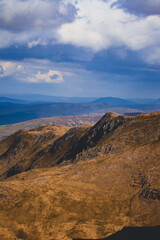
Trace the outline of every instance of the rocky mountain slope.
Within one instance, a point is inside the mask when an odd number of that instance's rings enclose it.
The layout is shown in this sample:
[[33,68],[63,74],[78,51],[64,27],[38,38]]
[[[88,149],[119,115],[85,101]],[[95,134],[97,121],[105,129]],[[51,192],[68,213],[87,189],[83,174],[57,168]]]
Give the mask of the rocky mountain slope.
[[[35,129],[30,131],[22,130],[12,135],[6,139],[0,142],[0,174],[1,178],[0,185],[0,239],[4,240],[9,239],[55,239],[59,240],[84,239],[101,239],[112,235],[126,226],[131,227],[152,227],[160,225],[160,164],[159,160],[160,152],[160,113],[128,117],[111,113],[107,113],[96,125],[71,128],[62,126],[51,126]],[[119,239],[125,239],[123,233]]]

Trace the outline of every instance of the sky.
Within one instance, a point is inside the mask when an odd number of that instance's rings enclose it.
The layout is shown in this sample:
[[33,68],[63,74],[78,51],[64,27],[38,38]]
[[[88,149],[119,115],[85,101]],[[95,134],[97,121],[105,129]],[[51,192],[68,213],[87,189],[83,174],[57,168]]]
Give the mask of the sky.
[[0,94],[22,94],[26,93],[43,94],[56,96],[83,97],[105,97],[109,96],[125,98],[160,98],[160,0],[6,0],[0,0]]

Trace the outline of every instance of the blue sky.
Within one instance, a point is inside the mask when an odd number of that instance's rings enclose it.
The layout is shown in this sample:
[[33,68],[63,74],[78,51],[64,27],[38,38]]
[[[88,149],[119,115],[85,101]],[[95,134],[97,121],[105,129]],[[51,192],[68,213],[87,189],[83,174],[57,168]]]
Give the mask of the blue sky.
[[19,94],[28,93],[37,93],[61,96],[92,96],[97,97],[112,96],[126,98],[139,97],[137,98],[151,97],[160,98],[160,0],[44,0],[0,0],[0,94],[8,93],[15,93]]

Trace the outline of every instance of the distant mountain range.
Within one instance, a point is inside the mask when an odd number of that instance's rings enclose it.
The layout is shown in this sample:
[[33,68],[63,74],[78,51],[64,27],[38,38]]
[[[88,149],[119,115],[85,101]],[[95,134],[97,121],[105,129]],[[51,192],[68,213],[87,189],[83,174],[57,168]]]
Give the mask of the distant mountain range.
[[[24,102],[25,101],[29,103],[31,102],[44,103],[78,103],[87,103],[95,101],[98,98],[86,97],[70,97],[56,96],[52,96],[40,94],[28,94],[20,95],[14,94],[10,94],[8,95],[0,95],[0,98],[10,98],[10,100],[16,100]],[[1,99],[0,101],[1,103]]]
[[84,114],[102,113],[109,112],[113,112],[125,114],[129,115],[130,114],[134,115],[145,112],[148,113],[158,111],[160,111],[160,99],[154,100],[152,99],[150,104],[149,100],[144,104],[137,103],[132,100],[111,97],[101,98],[82,98],[76,97],[72,98],[62,97],[58,97],[42,95],[34,94],[28,94],[24,95],[20,95],[0,96],[0,125],[4,125],[8,124],[17,123],[34,119],[45,118],[57,116],[72,116]]
[[17,104],[29,104],[30,102],[22,100],[16,99],[5,97],[0,97],[0,103],[3,103],[8,104],[6,103],[10,104],[12,103]]
[[2,125],[16,123],[30,120],[34,119],[51,117],[56,116],[71,116],[84,114],[99,113],[104,113],[110,111],[122,113],[140,113],[143,111],[136,109],[115,107],[111,107],[106,103],[55,103],[51,104],[51,103],[32,105],[22,105],[10,103],[0,103],[0,124]]
[[86,103],[99,102],[103,103],[107,102],[113,104],[128,104],[132,105],[133,103],[136,104],[153,104],[160,103],[160,99],[146,98],[135,98],[125,99],[113,97],[103,97],[99,98],[95,97],[69,97],[57,96],[53,96],[41,94],[0,94],[0,102],[5,100],[11,101],[15,103],[20,102],[25,103],[25,102],[29,103],[33,102],[40,103],[57,103],[61,102],[66,103]]

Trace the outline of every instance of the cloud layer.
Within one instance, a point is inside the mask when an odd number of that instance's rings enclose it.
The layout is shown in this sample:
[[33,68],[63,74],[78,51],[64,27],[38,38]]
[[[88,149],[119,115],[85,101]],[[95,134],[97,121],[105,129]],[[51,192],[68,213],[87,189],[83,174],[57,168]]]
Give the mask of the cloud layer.
[[30,48],[41,44],[44,45],[50,43],[68,43],[76,46],[91,47],[94,52],[114,46],[125,46],[130,49],[135,50],[139,50],[148,47],[156,46],[160,44],[160,15],[139,16],[134,13],[127,12],[126,9],[145,12],[145,9],[151,13],[155,10],[155,12],[160,14],[160,0],[94,0],[41,0],[0,0],[0,48],[7,47],[14,44],[25,44]]
[[46,44],[50,41],[54,41],[56,28],[57,29],[61,24],[72,21],[74,16],[75,10],[73,5],[69,4],[64,4],[62,0],[58,1],[58,0],[13,0],[1,0],[0,3],[0,48],[7,47],[13,44],[26,44],[30,47],[40,44]]
[[[57,51],[56,59],[60,59],[63,54],[62,51],[66,51],[64,45],[71,46],[78,48],[85,49],[84,52],[79,50],[74,50],[75,59],[84,59],[97,53],[106,50],[117,48],[119,52],[125,59],[127,51],[135,52],[141,59],[144,62],[151,65],[160,65],[160,59],[159,55],[160,49],[160,0],[74,0],[4,0],[0,0],[0,49],[12,47],[17,48],[26,46],[29,50],[38,46],[62,46],[53,49],[55,53]],[[1,74],[4,71],[0,69]]]
[[137,16],[128,12],[127,12],[118,5],[117,6],[118,1],[114,0],[107,1],[97,0],[83,0],[75,2],[75,6],[77,9],[77,14],[75,20],[71,23],[67,23],[62,25],[58,31],[60,39],[62,43],[70,43],[77,46],[87,47],[91,47],[94,52],[113,47],[125,47],[131,50],[135,51],[156,46],[160,46],[160,16],[156,15],[146,16]]
[[6,79],[6,77],[12,77],[12,79],[15,79],[19,81],[31,83],[43,83],[56,84],[60,84],[65,82],[62,73],[54,68],[53,64],[52,64],[48,61],[39,61],[31,59],[29,60],[31,61],[24,62],[26,61],[21,62],[9,61],[0,61],[0,81],[2,78]]

